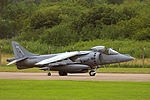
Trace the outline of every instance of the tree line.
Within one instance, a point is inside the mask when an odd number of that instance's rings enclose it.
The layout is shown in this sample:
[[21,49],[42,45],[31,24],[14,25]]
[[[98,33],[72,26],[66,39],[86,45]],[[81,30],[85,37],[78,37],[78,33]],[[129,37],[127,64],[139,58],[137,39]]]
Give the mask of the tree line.
[[130,39],[138,41],[142,41],[144,40],[149,41],[150,37],[150,12],[149,8],[150,2],[147,0],[138,0],[140,1],[134,0],[0,0],[0,39],[9,39],[13,38],[18,41],[37,41],[41,43],[58,46],[66,46],[81,41],[87,41],[91,40],[92,41],[96,39],[104,39],[117,40]]

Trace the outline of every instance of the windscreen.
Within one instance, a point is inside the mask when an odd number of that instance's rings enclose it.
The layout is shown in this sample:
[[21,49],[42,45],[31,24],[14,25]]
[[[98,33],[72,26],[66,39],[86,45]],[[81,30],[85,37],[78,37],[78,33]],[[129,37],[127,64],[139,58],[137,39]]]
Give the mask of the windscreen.
[[108,50],[108,54],[110,55],[114,55],[118,54],[118,52],[110,48],[106,49]]

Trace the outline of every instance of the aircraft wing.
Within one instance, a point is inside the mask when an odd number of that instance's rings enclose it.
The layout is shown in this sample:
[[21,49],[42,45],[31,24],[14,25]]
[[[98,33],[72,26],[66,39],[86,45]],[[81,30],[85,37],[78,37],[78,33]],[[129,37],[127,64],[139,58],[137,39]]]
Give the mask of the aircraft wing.
[[78,62],[73,62],[69,59],[65,60],[64,60],[57,62],[51,63],[47,66],[45,67],[38,68],[41,70],[48,70],[49,67],[48,66],[55,67],[53,66],[57,67],[58,66],[63,66],[71,64],[74,64]]
[[7,64],[7,66],[8,66],[17,62],[27,59],[29,57],[21,57],[23,58],[18,58],[14,60]]
[[77,51],[73,51],[75,52],[69,52],[61,53],[51,58],[45,59],[35,64],[36,65],[43,65],[56,62],[66,59],[70,57],[72,57],[76,55],[80,55],[90,53],[88,52],[84,52],[86,53],[81,52],[81,53]]

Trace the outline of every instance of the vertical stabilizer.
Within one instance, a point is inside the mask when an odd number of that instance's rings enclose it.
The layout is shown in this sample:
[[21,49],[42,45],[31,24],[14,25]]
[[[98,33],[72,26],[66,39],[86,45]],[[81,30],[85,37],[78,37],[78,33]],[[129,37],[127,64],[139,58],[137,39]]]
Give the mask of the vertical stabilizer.
[[29,56],[33,56],[37,54],[33,54],[28,51],[24,48],[18,43],[14,41],[10,42],[12,43],[13,51],[14,51],[14,55],[17,59],[18,58]]

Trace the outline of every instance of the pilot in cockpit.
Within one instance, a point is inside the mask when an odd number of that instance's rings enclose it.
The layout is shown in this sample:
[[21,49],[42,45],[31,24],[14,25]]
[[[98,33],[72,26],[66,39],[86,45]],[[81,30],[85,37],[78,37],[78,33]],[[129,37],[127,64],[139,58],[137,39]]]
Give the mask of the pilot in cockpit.
[[109,55],[115,55],[119,53],[111,48],[107,48],[104,46],[96,46],[94,47],[93,47],[89,50],[96,51]]

